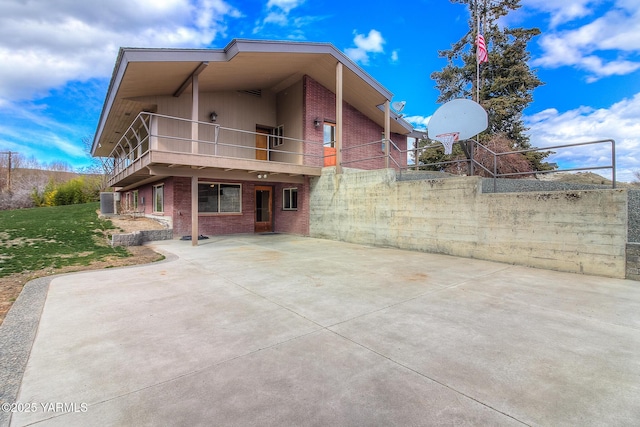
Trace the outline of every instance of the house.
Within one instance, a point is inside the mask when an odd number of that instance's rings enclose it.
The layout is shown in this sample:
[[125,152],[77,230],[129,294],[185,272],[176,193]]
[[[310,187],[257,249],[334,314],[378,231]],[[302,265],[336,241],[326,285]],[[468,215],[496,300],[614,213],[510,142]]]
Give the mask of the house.
[[413,128],[389,108],[392,94],[331,44],[299,42],[233,40],[223,49],[152,49],[124,48],[120,50],[92,146],[92,156],[105,157],[110,168],[109,185],[116,189],[122,210],[162,217],[172,224],[174,235],[189,235],[196,245],[198,235],[262,232],[282,232],[309,235],[310,178],[321,176],[323,168],[334,168],[338,174],[345,167],[360,169],[405,168],[407,161],[407,137]]

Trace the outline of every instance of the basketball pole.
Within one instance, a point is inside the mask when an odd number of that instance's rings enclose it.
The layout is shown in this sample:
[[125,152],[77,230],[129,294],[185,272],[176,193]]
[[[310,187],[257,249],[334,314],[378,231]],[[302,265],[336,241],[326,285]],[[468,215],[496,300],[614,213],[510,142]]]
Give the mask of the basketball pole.
[[480,19],[478,11],[478,2],[481,0],[475,0],[475,11],[477,28],[476,29],[476,39],[475,37],[476,45],[476,102],[480,103],[480,64],[477,55],[478,47],[477,45],[478,41],[478,37],[480,33]]

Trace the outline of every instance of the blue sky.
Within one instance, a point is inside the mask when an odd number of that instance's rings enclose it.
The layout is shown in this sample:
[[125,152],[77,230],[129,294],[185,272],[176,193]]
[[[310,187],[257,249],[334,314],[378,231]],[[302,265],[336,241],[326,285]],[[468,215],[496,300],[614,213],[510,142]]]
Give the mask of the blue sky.
[[[444,0],[367,1],[297,0],[107,0],[96,2],[73,0],[3,0],[0,4],[0,151],[14,151],[43,163],[63,161],[78,169],[90,163],[81,140],[93,137],[119,47],[223,47],[234,38],[291,40],[330,42],[343,51],[394,94],[394,101],[406,100],[405,117],[420,128],[438,107],[431,72],[441,70],[446,61],[438,57],[438,50],[446,49],[467,32],[467,7]],[[524,113],[532,144],[539,147],[609,138],[616,139],[618,180],[633,181],[633,171],[640,171],[640,33],[640,2],[636,0],[521,0],[522,7],[504,20],[508,26],[538,27],[543,32],[530,43],[531,64],[545,84],[534,91],[534,102]],[[554,160],[566,167],[609,163],[608,147],[592,147],[560,151]]]

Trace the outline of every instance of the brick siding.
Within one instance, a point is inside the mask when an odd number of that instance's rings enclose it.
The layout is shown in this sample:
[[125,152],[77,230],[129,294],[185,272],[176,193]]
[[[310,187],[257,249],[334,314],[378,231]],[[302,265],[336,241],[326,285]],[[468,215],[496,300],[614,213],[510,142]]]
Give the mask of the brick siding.
[[[242,187],[242,214],[199,214],[199,234],[208,235],[220,235],[242,233],[253,233],[255,222],[255,185],[268,186],[273,187],[273,231],[304,235],[309,235],[309,182],[307,178],[304,184],[235,181],[201,178],[199,181],[229,183],[240,183]],[[173,216],[173,235],[178,238],[185,235],[191,235],[191,179],[187,177],[170,177],[161,181],[138,188],[139,194],[145,196],[145,214],[152,214],[152,187],[163,182],[165,199],[163,216]],[[298,211],[283,211],[283,188],[298,188]]]
[[[346,167],[361,169],[377,169],[384,168],[385,164],[384,154],[380,143],[349,149],[351,147],[376,141],[380,141],[383,137],[384,129],[378,125],[348,103],[343,102],[343,148],[347,150],[343,152],[343,161]],[[323,127],[315,127],[314,122],[317,117],[322,121],[336,122],[335,94],[310,77],[305,76],[303,87],[303,125],[305,130],[304,139],[310,141],[323,142]],[[406,150],[407,144],[406,136],[392,133],[391,138],[400,150]],[[397,163],[403,167],[407,165],[406,153],[401,153],[392,147],[391,154]],[[314,144],[305,146],[305,153],[317,156],[322,154],[321,144]],[[312,164],[322,165],[322,159],[311,160]],[[389,167],[395,167],[392,161]],[[363,160],[372,157],[378,157],[373,159]]]

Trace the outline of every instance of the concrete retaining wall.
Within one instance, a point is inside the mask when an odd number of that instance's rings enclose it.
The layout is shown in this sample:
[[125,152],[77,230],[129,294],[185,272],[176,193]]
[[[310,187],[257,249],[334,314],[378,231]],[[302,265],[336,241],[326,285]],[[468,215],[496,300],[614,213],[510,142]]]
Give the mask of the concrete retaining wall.
[[169,240],[173,239],[173,231],[170,229],[165,229],[161,230],[153,230],[137,231],[132,233],[116,234],[112,235],[111,244],[113,246],[139,246],[148,241]]
[[387,246],[503,262],[555,270],[625,278],[625,247],[627,240],[627,190],[606,190],[483,194],[481,177],[467,177],[413,181],[396,181],[394,170],[360,171],[346,170],[344,174],[338,175],[326,168],[322,177],[311,179],[310,236],[367,244]]

